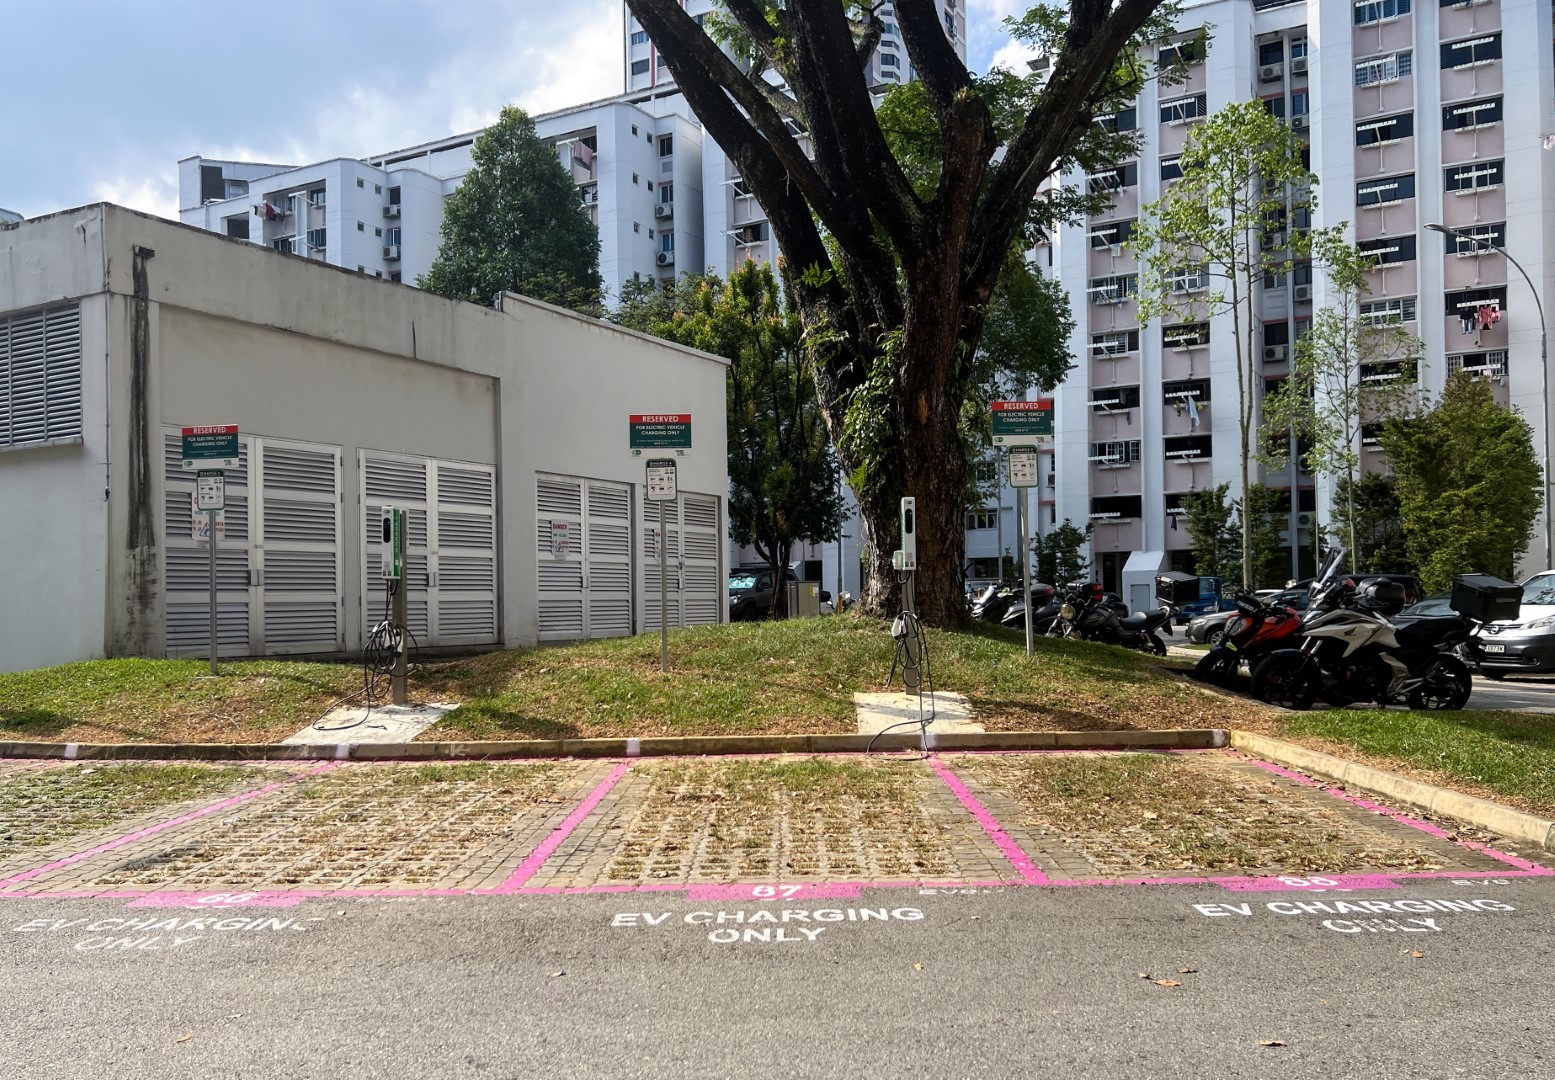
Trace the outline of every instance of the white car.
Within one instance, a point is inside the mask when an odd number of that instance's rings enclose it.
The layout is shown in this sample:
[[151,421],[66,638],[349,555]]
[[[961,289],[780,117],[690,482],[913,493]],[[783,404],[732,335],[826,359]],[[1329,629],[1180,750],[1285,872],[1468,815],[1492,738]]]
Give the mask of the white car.
[[1480,673],[1494,679],[1510,674],[1540,674],[1555,671],[1555,570],[1547,570],[1522,582],[1523,596],[1517,620],[1492,623],[1485,626],[1480,636],[1483,653],[1479,667]]

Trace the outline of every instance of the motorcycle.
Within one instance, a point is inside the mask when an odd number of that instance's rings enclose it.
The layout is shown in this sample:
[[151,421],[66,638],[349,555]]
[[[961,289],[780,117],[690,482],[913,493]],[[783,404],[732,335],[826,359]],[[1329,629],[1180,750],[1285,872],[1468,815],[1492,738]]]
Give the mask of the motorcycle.
[[1002,621],[1015,602],[1017,596],[1009,587],[1001,585],[989,585],[977,593],[973,600],[970,613],[973,619],[997,624]]
[[1253,670],[1252,695],[1259,700],[1297,710],[1309,708],[1320,694],[1330,704],[1343,707],[1364,701],[1385,705],[1401,701],[1416,709],[1456,710],[1464,707],[1472,690],[1472,673],[1457,653],[1472,641],[1476,626],[1463,615],[1423,619],[1398,627],[1390,619],[1403,607],[1403,586],[1388,580],[1357,581],[1336,571],[1344,549],[1333,551],[1311,588],[1312,604],[1300,618],[1300,647],[1274,650]]
[[1231,684],[1245,662],[1250,673],[1263,658],[1273,651],[1286,646],[1300,626],[1299,613],[1286,606],[1266,603],[1250,592],[1240,591],[1233,595],[1237,613],[1228,620],[1218,640],[1196,665],[1191,674],[1196,679],[1225,686]]
[[1034,607],[1032,630],[1034,634],[1045,634],[1058,615],[1062,600],[1053,586],[1042,583],[1032,583],[1029,606],[1017,599],[1000,621],[1004,627],[1020,631],[1025,631],[1027,611]]
[[1161,656],[1166,655],[1167,647],[1157,632],[1169,625],[1174,609],[1169,603],[1154,611],[1142,611],[1120,618],[1105,600],[1103,586],[1098,582],[1073,583],[1066,588],[1057,616],[1048,628],[1047,636],[1078,638],[1135,649]]

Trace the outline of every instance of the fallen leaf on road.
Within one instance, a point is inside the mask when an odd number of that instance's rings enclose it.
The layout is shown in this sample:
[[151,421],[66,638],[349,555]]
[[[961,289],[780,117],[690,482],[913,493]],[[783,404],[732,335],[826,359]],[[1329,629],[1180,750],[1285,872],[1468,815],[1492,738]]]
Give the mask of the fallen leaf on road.
[[1281,1040],[1261,1040],[1259,1045],[1265,1047],[1281,1047],[1287,1044]]
[[189,1032],[179,1036],[176,1040],[177,1043],[183,1043],[188,1041],[193,1038],[193,1033]]
[[1414,958],[1421,958],[1425,955],[1423,952],[1416,950],[1417,951],[1412,951],[1410,955]]
[[1190,967],[1178,967],[1177,972],[1183,974],[1197,973],[1197,970]]
[[550,977],[557,977],[564,976],[566,972],[559,970],[550,972]]
[[1139,972],[1137,977],[1144,979],[1149,979],[1151,976],[1147,973],[1143,972]]
[[1165,987],[1178,987],[1183,985],[1180,981],[1168,979],[1151,980],[1154,984]]
[[915,971],[923,971],[923,963],[915,961],[912,966]]

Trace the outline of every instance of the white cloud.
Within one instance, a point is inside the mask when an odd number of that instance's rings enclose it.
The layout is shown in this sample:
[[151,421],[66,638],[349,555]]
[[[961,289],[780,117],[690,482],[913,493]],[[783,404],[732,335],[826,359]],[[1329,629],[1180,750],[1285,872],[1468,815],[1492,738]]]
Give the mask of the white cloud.
[[93,201],[106,201],[174,220],[178,219],[177,169],[171,167],[162,174],[137,173],[132,175],[121,174],[95,181],[92,187]]
[[994,54],[989,63],[989,70],[998,67],[1006,68],[1020,75],[1028,75],[1027,61],[1036,57],[1037,50],[1022,42],[1010,40]]
[[973,71],[986,72],[999,64],[1001,55],[1013,44],[1003,24],[1006,18],[1022,16],[1032,5],[1032,0],[968,0],[967,8],[968,34],[968,62]]

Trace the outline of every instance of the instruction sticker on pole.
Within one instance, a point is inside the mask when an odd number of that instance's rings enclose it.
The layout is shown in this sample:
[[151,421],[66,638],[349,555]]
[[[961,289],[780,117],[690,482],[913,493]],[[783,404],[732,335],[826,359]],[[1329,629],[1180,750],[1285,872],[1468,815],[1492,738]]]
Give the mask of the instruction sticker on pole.
[[654,458],[646,460],[646,478],[647,498],[649,502],[673,502],[677,497],[677,464],[674,458]]
[[1039,474],[1038,453],[1034,447],[1017,447],[1011,449],[1008,456],[1009,466],[1009,486],[1019,489],[1037,486]]
[[218,542],[225,542],[225,517],[223,509],[209,510],[200,508],[198,492],[190,494],[191,522],[190,536],[192,540],[204,545],[209,543],[211,522],[211,518],[214,517]]
[[224,472],[216,469],[202,469],[197,472],[196,503],[197,509],[204,511],[224,510]]
[[676,457],[688,457],[692,447],[691,427],[691,414],[678,414],[629,414],[629,447],[633,456],[641,456],[647,451],[667,452]]
[[1036,446],[1053,435],[1053,402],[1051,398],[1034,400],[995,401],[991,403],[992,413],[992,436],[996,446]]
[[240,465],[238,444],[239,428],[235,425],[207,425],[182,428],[182,467],[185,471],[206,470],[238,469]]

